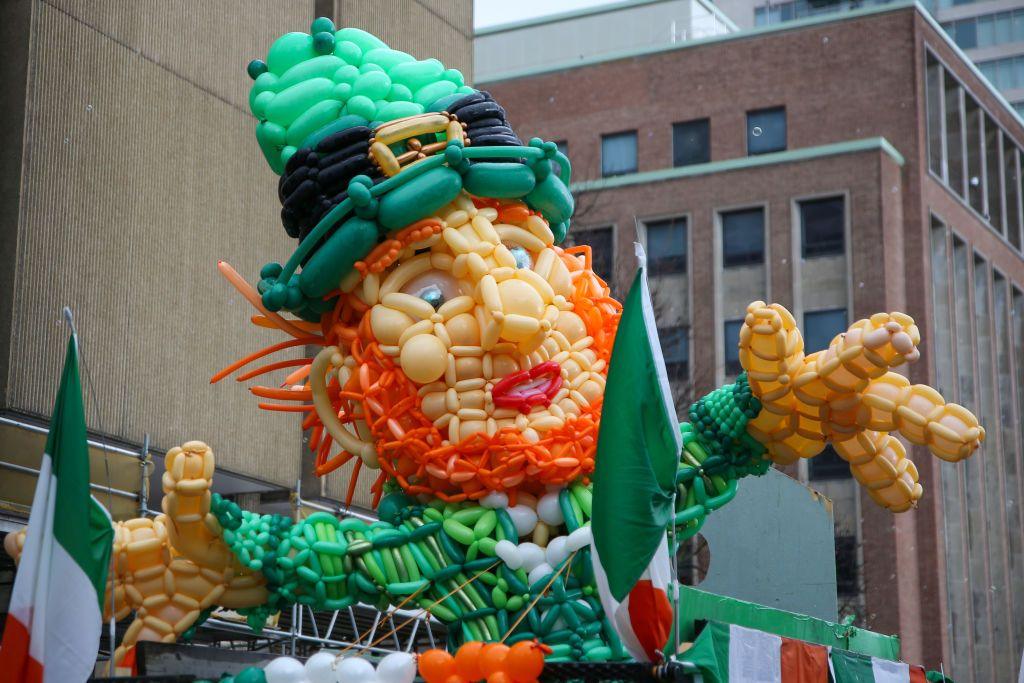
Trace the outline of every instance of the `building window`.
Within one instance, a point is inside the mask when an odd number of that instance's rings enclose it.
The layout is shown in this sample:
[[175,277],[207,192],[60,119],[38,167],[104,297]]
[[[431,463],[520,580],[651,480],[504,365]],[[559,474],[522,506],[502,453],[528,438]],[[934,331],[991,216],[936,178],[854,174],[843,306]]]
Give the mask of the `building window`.
[[651,276],[675,273],[686,273],[688,253],[687,241],[687,219],[683,217],[646,223],[646,245],[648,265],[648,271]]
[[689,329],[683,325],[659,329],[658,333],[664,357],[667,372],[670,382],[687,381],[689,374],[688,362],[689,358]]
[[805,353],[810,354],[827,348],[835,337],[848,329],[846,308],[839,308],[805,312],[803,330]]
[[739,374],[743,369],[739,357],[739,333],[744,321],[740,319],[736,320],[725,321],[723,332],[725,371],[726,376],[733,377]]
[[844,597],[856,596],[860,594],[859,581],[859,563],[857,550],[858,544],[856,536],[851,535],[835,536],[836,574],[838,595]]
[[[554,141],[558,151],[567,157],[569,156],[568,149],[568,144],[566,140]],[[551,165],[554,172],[557,176],[561,174],[561,165],[556,161],[552,160]]]
[[992,119],[987,114],[984,118],[985,130],[984,134],[986,158],[986,166],[987,218],[991,225],[998,231],[1003,232],[1002,186],[1000,154],[1001,142],[1001,132]]
[[852,477],[849,465],[831,445],[827,445],[823,451],[809,460],[808,478],[812,480],[824,480],[847,479]]
[[607,177],[637,172],[637,134],[635,130],[602,136],[601,152],[602,176]]
[[931,52],[926,51],[926,104],[929,169],[936,175],[944,179],[943,166],[942,92],[943,68]]
[[843,196],[833,197],[799,202],[802,233],[802,253],[804,258],[832,255],[840,255],[844,253],[845,233],[845,201]]
[[748,155],[754,155],[781,151],[785,150],[787,145],[786,112],[784,107],[771,108],[747,112],[747,147]]
[[980,214],[984,214],[984,196],[982,158],[981,152],[983,147],[981,130],[982,114],[977,101],[972,97],[965,94],[965,109],[968,189],[968,202],[973,209]]
[[985,48],[1012,42],[1024,42],[1024,8],[1011,11],[1006,11],[957,20],[944,23],[943,27],[959,46],[964,49]]
[[1018,150],[1008,135],[1003,134],[1003,168],[1005,191],[1006,213],[1006,235],[1011,244],[1020,250],[1021,214],[1021,208],[1019,203],[1020,187],[1020,179],[1018,173]]
[[606,283],[611,285],[613,272],[614,258],[613,228],[609,227],[589,229],[575,229],[567,234],[565,240],[561,246],[565,248],[580,245],[587,245],[591,247],[592,270]]
[[710,119],[704,118],[685,122],[673,124],[673,165],[677,167],[710,162]]
[[948,72],[944,72],[945,93],[946,149],[947,159],[946,168],[949,187],[959,196],[963,198],[964,169],[963,146],[963,131],[961,105],[961,89],[958,82]]
[[723,268],[731,267],[762,264],[764,260],[764,210],[760,208],[741,210],[721,213]]

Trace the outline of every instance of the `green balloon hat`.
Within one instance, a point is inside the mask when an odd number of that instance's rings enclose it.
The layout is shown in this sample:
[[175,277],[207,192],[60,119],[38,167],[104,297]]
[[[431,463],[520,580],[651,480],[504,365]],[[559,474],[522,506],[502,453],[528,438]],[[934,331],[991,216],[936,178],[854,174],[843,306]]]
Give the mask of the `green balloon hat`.
[[330,18],[317,18],[308,33],[293,32],[276,39],[265,60],[253,60],[247,70],[254,82],[248,102],[258,122],[255,136],[272,170],[278,174],[283,226],[300,243],[286,264],[271,263],[262,267],[258,289],[269,311],[288,310],[312,322],[334,306],[329,296],[365,256],[396,231],[433,214],[463,191],[478,197],[521,200],[548,221],[559,244],[565,237],[575,205],[569,189],[571,165],[554,143],[534,138],[524,145],[510,127],[504,110],[489,94],[466,85],[462,74],[434,59],[420,60],[390,47],[371,34],[355,28],[336,29]]

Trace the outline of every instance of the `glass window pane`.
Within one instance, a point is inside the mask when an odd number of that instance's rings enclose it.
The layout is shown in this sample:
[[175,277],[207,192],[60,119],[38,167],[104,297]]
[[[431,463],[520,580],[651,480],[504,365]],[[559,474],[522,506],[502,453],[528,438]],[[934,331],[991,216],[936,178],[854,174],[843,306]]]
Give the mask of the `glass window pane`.
[[744,320],[732,320],[724,322],[724,334],[723,338],[724,348],[725,372],[727,377],[732,377],[737,375],[743,370],[739,360],[739,352],[738,348],[739,338],[739,332]]
[[975,22],[973,18],[966,20],[956,21],[954,29],[954,40],[961,48],[968,49],[977,47],[984,34],[984,29]]
[[728,212],[721,214],[723,267],[728,267],[760,264],[764,262],[764,211],[760,208]]
[[562,245],[563,249],[579,245],[587,245],[591,246],[592,270],[606,283],[610,285],[612,281],[614,259],[613,231],[611,227],[591,229],[581,229],[575,228],[568,232]]
[[967,159],[969,203],[978,213],[984,213],[984,189],[983,184],[981,123],[982,113],[974,98],[965,94],[965,116],[966,126],[965,130]]
[[747,112],[747,150],[749,155],[767,153],[785,150],[787,145],[786,115],[784,106],[775,108]]
[[944,72],[945,88],[946,140],[947,169],[947,185],[958,195],[963,197],[964,168],[963,149],[963,129],[960,105],[960,85],[948,72]]
[[1012,16],[1010,12],[1002,12],[994,16],[994,44],[998,45],[1011,42],[1012,38]]
[[[823,451],[809,460],[809,468],[808,475],[811,480],[834,479],[848,479],[852,477],[849,465],[846,461],[842,459],[831,445],[827,445]],[[843,581],[839,576],[841,571],[853,571],[854,582],[856,578],[856,562],[852,566],[845,568],[837,564],[837,579],[840,583],[838,590],[840,594],[851,595],[849,591],[844,594]],[[836,536],[836,540],[838,556],[841,542],[849,537]],[[851,594],[855,594],[857,590],[853,590]]]
[[689,331],[687,327],[681,326],[659,329],[658,332],[666,366],[670,381],[685,381],[688,377],[689,371],[688,367],[689,353]]
[[755,26],[761,26],[767,24],[767,7],[757,7],[755,10]]
[[637,136],[636,131],[625,132],[602,136],[602,175],[606,177],[637,172]]
[[692,121],[673,124],[673,165],[677,167],[695,164],[706,163],[710,161],[710,128],[709,119],[705,118]]
[[846,308],[804,312],[804,319],[803,332],[805,353],[812,353],[827,349],[834,337],[847,329],[847,319]]
[[842,196],[822,199],[803,201],[799,203],[802,231],[802,253],[804,258],[844,253],[845,233],[845,202]]
[[687,222],[685,216],[679,218],[654,222],[646,224],[647,252],[649,274],[654,275],[673,273],[685,273],[687,269]]
[[929,168],[939,177],[943,177],[942,140],[942,68],[931,52],[926,52],[926,96]]
[[1005,218],[1005,233],[1012,243],[1020,230],[1020,214],[1018,202],[1020,183],[1017,173],[1017,151],[1016,146],[1008,135],[1003,135],[1003,170],[1004,178],[1006,211]]
[[1024,42],[1024,10],[1018,9],[1013,12],[1012,25],[1012,40],[1015,42]]
[[986,187],[988,202],[987,206],[989,223],[998,231],[1003,232],[1002,187],[1000,153],[1000,131],[992,119],[986,115],[984,118],[985,126],[986,174]]
[[[975,39],[973,45],[962,44],[957,40],[958,45],[967,48],[976,47],[986,47],[994,44],[994,34],[993,17],[990,15],[977,18]],[[962,24],[974,23],[973,21],[965,21],[957,23]]]

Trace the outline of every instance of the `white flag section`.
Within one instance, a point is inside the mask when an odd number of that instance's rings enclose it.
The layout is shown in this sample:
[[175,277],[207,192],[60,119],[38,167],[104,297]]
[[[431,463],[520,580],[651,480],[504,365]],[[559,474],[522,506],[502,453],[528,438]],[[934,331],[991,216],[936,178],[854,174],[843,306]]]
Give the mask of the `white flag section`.
[[728,670],[730,683],[781,683],[783,679],[781,655],[783,641],[780,636],[762,631],[743,627],[734,624],[729,626]]
[[[0,683],[79,683],[89,678],[93,671],[102,621],[102,604],[114,530],[108,513],[90,494],[88,448],[74,338],[69,343],[68,353],[39,475],[0,650]],[[16,539],[12,533],[6,541],[11,551]]]

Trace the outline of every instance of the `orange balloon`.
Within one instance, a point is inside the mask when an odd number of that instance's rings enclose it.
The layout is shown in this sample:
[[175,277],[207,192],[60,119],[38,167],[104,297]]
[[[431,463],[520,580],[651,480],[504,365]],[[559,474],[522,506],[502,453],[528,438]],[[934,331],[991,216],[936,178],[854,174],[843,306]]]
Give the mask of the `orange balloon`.
[[503,671],[496,671],[487,676],[487,683],[514,683],[513,679],[509,675]]
[[478,681],[484,677],[480,665],[480,658],[485,644],[480,641],[471,641],[462,645],[455,654],[455,669],[456,673],[469,681]]
[[484,677],[490,678],[491,674],[505,669],[505,659],[510,648],[502,643],[489,643],[483,647],[480,658],[480,670]]
[[542,646],[534,641],[522,641],[512,646],[506,656],[504,663],[504,669],[514,680],[522,682],[533,681],[542,673],[544,665],[544,654]]
[[418,662],[419,674],[429,683],[449,683],[448,679],[455,673],[455,664],[453,656],[444,650],[432,649],[426,651],[419,655]]
[[444,683],[469,683],[465,678],[457,674],[452,674],[446,679]]

